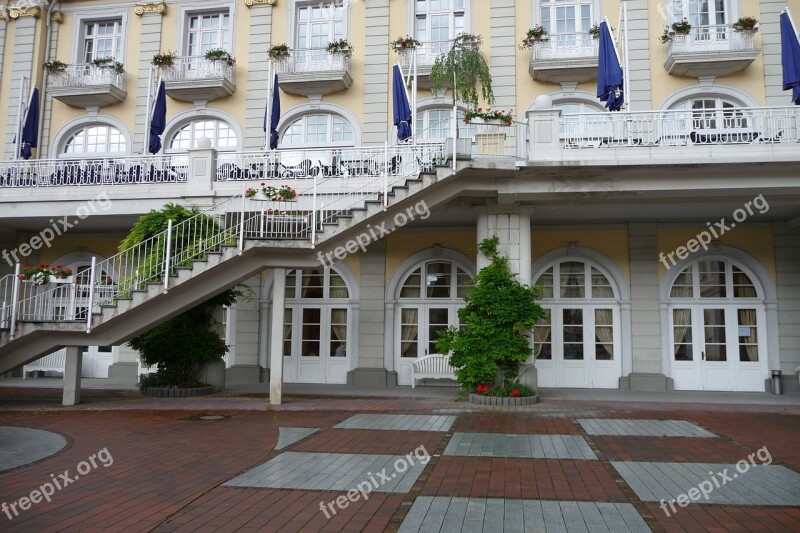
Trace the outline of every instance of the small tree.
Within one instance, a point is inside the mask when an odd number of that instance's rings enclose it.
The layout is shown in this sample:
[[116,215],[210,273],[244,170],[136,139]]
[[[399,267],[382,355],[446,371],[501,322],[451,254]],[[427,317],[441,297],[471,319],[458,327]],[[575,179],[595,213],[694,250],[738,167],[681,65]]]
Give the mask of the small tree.
[[[133,338],[128,344],[140,353],[143,363],[149,366],[158,365],[158,372],[142,378],[140,386],[197,386],[197,376],[204,363],[219,359],[229,350],[215,329],[220,325],[214,318],[215,311],[221,306],[233,304],[242,293],[235,288],[226,290],[189,310]],[[191,259],[201,257],[212,243],[222,242],[225,236],[216,222],[210,217],[198,213],[196,209],[187,209],[179,205],[170,203],[161,210],[142,215],[118,248],[123,252],[155,237],[154,245],[147,248],[149,254],[142,259],[138,275],[148,280],[161,275],[163,267],[165,242],[164,233],[167,229],[169,219],[173,221],[173,232],[171,242],[171,256],[184,258],[180,265],[191,264]],[[192,217],[196,217],[192,224],[179,224]]]
[[467,391],[475,391],[478,385],[501,383],[516,380],[519,374],[519,365],[531,356],[531,348],[528,335],[537,320],[546,313],[535,301],[538,289],[520,283],[508,267],[508,258],[500,256],[497,250],[499,240],[496,236],[479,243],[478,250],[492,260],[491,264],[481,269],[473,281],[475,286],[465,298],[466,305],[458,313],[461,329],[451,327],[441,333],[436,343],[437,350],[443,353],[453,352],[450,359],[460,385]]
[[433,82],[433,91],[438,93],[442,87],[448,84],[452,85],[455,79],[455,89],[453,93],[453,103],[460,101],[472,108],[479,107],[479,95],[483,98],[488,105],[493,105],[495,100],[493,92],[491,72],[485,58],[479,48],[481,41],[480,36],[465,34],[459,34],[454,40],[449,50],[437,56],[431,70],[430,77]]

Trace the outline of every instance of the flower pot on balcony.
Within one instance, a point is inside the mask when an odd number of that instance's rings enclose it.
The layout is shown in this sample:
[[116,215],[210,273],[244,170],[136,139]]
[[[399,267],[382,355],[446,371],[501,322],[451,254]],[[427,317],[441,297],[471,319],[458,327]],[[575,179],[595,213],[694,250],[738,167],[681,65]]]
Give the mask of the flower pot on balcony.
[[497,157],[503,156],[505,152],[505,146],[506,133],[479,133],[474,136],[477,144],[478,154],[482,156]]
[[509,122],[499,119],[483,119],[478,117],[474,117],[469,120],[469,124],[481,125],[504,126],[510,126]]

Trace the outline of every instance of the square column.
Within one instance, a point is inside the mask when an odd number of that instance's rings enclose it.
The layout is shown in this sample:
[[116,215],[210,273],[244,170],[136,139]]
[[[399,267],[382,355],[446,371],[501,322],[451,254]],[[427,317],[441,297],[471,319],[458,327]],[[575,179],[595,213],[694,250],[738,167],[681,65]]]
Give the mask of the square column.
[[71,406],[80,403],[81,371],[82,373],[82,347],[78,346],[68,346],[66,350],[65,365],[63,381],[63,388],[62,405],[67,406]]
[[283,343],[283,327],[285,300],[286,268],[274,268],[274,276],[272,302],[271,329],[272,333],[269,346],[270,362],[270,405],[280,405],[282,401]]
[[[496,235],[499,239],[498,251],[501,255],[509,258],[509,267],[512,272],[518,274],[518,280],[523,283],[531,284],[531,248],[530,213],[515,206],[498,206],[490,211],[479,213],[477,227],[477,238],[478,242]],[[478,254],[477,266],[479,270],[488,264],[488,260],[482,254]]]

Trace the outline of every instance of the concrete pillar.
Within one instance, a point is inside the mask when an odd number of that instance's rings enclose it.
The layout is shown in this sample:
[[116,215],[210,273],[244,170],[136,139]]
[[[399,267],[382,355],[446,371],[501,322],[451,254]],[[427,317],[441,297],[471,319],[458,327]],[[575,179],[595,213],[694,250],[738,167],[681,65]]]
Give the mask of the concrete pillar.
[[272,333],[269,346],[270,362],[270,404],[279,406],[282,402],[283,342],[283,328],[285,300],[286,268],[274,268],[274,276],[272,302],[271,329]]
[[77,346],[68,346],[66,350],[65,365],[63,381],[63,388],[62,405],[67,406],[71,406],[80,403],[81,371],[82,373],[82,357],[83,347]]
[[[490,6],[490,66],[495,103],[494,107],[507,110],[515,108],[517,100],[516,88],[517,84],[516,61],[516,48],[517,42],[515,0],[494,0],[486,4]],[[507,128],[505,140],[506,151],[498,154],[511,153],[507,150],[516,148],[517,128]],[[520,120],[515,112],[515,120]]]
[[529,144],[527,158],[529,160],[560,160],[562,156],[561,151],[559,127],[559,123],[561,112],[559,109],[536,109],[527,112],[528,126],[528,140]]
[[[779,18],[780,13],[786,6],[786,0],[759,0],[759,33],[761,40],[761,53],[764,64],[763,70],[765,80],[766,106],[791,106],[791,91],[783,91],[781,49]],[[799,15],[796,11],[793,15],[796,25],[799,21]],[[746,16],[749,13],[741,13]]]
[[[17,144],[12,143],[20,123],[18,119],[20,96],[23,76],[29,78],[34,74],[33,69],[37,20],[40,13],[40,8],[35,7],[30,9],[13,9],[11,15],[14,20],[14,30],[13,53],[11,57],[10,67],[11,83],[7,101],[8,107],[6,111],[8,118],[6,124],[4,151],[6,155],[5,159],[13,158]],[[35,79],[32,79],[26,93],[22,97],[26,102],[30,95],[30,89],[35,83]],[[35,74],[39,74],[38,70]]]
[[217,166],[217,151],[213,148],[197,148],[188,150],[189,156],[189,170],[186,185],[186,192],[194,196],[211,196],[213,193],[213,185],[215,178]]
[[[162,22],[163,16],[166,12],[167,6],[165,2],[156,2],[136,5],[133,12],[141,18],[141,28],[139,35],[133,36],[139,41],[139,50],[138,65],[134,57],[128,61],[132,66],[137,65],[135,72],[138,77],[136,81],[135,103],[136,107],[133,146],[133,153],[138,154],[142,153],[148,142],[148,137],[145,130],[149,112],[147,106],[149,93],[153,90],[152,98],[156,97],[154,88],[149,86],[149,72],[152,67],[151,62],[154,55],[161,52]],[[130,99],[130,86],[128,86],[129,95]],[[127,69],[129,73],[133,69]],[[164,143],[168,143],[165,138]]]
[[[506,206],[500,205],[490,211],[478,213],[477,239],[479,244],[482,240],[495,236],[499,238],[498,252],[502,255],[509,258],[509,267],[511,271],[519,275],[519,281],[526,284],[531,284],[531,254],[530,213],[515,206]],[[478,254],[478,269],[482,268],[488,264],[488,260],[482,254]]]
[[363,7],[365,11],[365,25],[363,29],[365,37],[363,104],[363,113],[364,119],[362,140],[365,145],[374,144],[382,144],[388,139],[389,131],[389,112],[391,106],[387,89],[389,85],[389,47],[385,44],[390,41],[388,20],[390,15],[389,0],[372,0],[362,3],[351,2],[349,9],[359,8]]
[[[227,383],[259,383],[261,379],[261,369],[258,358],[259,341],[260,305],[257,297],[248,298],[243,296],[229,310],[229,319],[230,329],[228,338],[229,348],[228,359],[230,366],[227,370]],[[260,292],[260,275],[247,280],[244,284],[256,295]]]
[[268,78],[269,74],[268,52],[271,42],[272,18],[273,5],[263,2],[244,2],[249,9],[250,22],[249,27],[247,86],[245,101],[245,122],[243,146],[244,150],[260,150],[264,148],[265,142],[265,133],[263,129],[263,125],[269,82]]
[[135,350],[126,344],[117,347],[116,353],[114,357],[114,362],[109,366],[108,375],[108,379],[125,381],[133,383],[138,383],[139,365],[139,353]]
[[385,306],[385,241],[376,241],[360,257],[361,262],[359,284],[359,293],[357,341],[358,346],[355,361],[357,366],[348,373],[348,384],[359,386],[384,386],[396,384],[396,372],[387,372],[389,362],[385,358],[385,337],[387,328]]
[[[42,109],[42,123],[39,141],[39,148],[37,154],[37,158],[53,158],[57,157],[57,148],[50,147],[51,130],[53,107],[53,99],[50,95],[47,89],[47,78],[43,78],[42,87],[42,93],[43,97],[41,101]],[[60,25],[63,20],[63,13],[59,11],[52,11],[50,17],[49,34],[47,38],[49,39],[49,47],[48,56],[44,60],[51,61],[58,58],[58,47],[57,47]]]

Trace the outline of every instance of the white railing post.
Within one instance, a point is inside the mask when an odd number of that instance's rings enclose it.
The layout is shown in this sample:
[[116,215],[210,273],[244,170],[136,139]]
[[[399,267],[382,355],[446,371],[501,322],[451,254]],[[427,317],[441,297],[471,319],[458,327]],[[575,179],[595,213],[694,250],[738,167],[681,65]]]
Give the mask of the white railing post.
[[385,212],[388,204],[388,196],[387,198],[388,190],[389,161],[388,142],[385,142],[384,153],[384,163],[383,182],[382,187],[383,191],[382,196],[382,204]]
[[240,226],[239,231],[238,248],[238,252],[240,256],[243,252],[244,237],[245,219],[244,221],[245,213],[245,195],[243,192],[242,196],[240,210],[240,220],[239,222]]
[[163,276],[164,280],[164,293],[166,294],[168,290],[170,266],[171,244],[173,222],[172,219],[168,219],[168,224],[166,240],[166,248],[165,253],[164,272]]
[[86,329],[87,334],[91,332],[91,325],[94,300],[95,277],[96,269],[96,258],[97,257],[93,256],[91,262],[90,274],[89,281],[89,295],[87,308]]
[[311,241],[312,249],[315,245],[316,236],[317,208],[317,196],[318,174],[315,174],[314,177],[312,195],[312,206],[311,229]]
[[15,339],[15,331],[19,301],[20,269],[21,264],[17,263],[15,266],[14,282],[12,296],[10,326],[10,340]]

